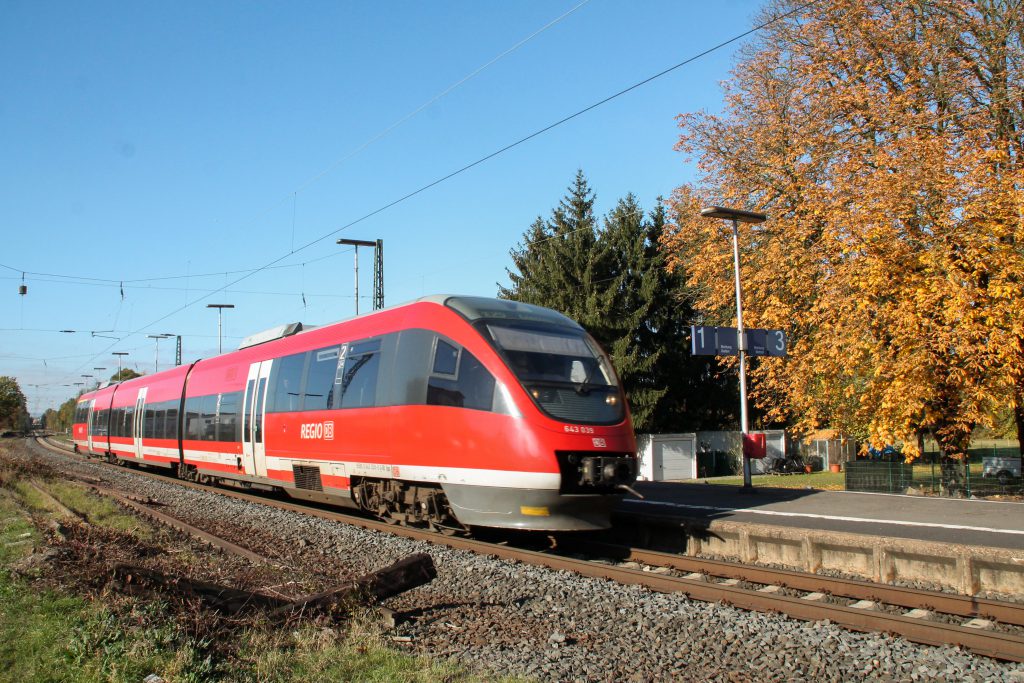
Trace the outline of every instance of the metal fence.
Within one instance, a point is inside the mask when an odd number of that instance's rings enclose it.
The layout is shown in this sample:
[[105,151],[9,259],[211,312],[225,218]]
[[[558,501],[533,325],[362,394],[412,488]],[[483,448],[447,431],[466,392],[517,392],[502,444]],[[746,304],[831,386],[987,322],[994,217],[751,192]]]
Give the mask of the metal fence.
[[967,461],[943,459],[926,454],[925,460],[911,464],[862,460],[845,463],[845,486],[847,490],[858,491],[965,497],[1024,496],[1024,480],[1021,476],[1021,460],[1017,449],[980,449],[971,453]]

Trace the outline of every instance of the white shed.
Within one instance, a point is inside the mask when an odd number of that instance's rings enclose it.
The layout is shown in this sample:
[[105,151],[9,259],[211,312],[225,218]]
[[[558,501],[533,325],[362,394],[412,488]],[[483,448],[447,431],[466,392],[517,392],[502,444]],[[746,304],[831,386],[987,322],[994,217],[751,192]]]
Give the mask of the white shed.
[[639,460],[638,469],[638,479],[644,481],[655,481],[693,479],[697,479],[697,461],[696,434],[637,434]]

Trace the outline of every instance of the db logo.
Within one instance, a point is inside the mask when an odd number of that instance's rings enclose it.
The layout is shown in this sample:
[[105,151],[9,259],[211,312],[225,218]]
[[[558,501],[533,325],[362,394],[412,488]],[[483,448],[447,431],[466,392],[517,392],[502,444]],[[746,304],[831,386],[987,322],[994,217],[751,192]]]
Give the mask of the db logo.
[[605,448],[607,447],[605,439],[601,438],[593,438],[592,441],[594,447],[599,448]]
[[322,423],[305,423],[300,426],[300,439],[313,439],[334,440],[334,425],[333,421],[327,421]]

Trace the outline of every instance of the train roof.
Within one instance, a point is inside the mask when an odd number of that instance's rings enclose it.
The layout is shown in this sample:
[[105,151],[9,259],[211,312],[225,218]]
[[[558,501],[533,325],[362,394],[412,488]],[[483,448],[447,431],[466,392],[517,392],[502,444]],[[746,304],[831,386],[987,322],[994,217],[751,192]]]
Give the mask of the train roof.
[[[471,322],[483,319],[501,319],[544,323],[575,328],[581,328],[578,323],[564,315],[551,309],[531,304],[516,301],[485,297],[444,294],[435,294],[363,314],[371,315],[420,303],[434,303],[452,309]],[[348,318],[321,326],[310,325],[297,322],[279,325],[245,337],[236,349],[240,350],[324,327],[355,319]]]
[[581,327],[576,321],[552,309],[516,301],[485,297],[449,295],[435,295],[421,298],[417,301],[433,301],[453,309],[472,322],[481,319],[504,319],[522,321],[539,322],[576,328]]

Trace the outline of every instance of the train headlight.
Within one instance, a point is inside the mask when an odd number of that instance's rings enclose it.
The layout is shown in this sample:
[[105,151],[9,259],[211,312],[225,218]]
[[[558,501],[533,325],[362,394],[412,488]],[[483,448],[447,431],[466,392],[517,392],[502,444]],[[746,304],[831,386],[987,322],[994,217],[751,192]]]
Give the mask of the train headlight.
[[606,396],[605,401],[606,404],[612,406],[616,405],[618,402],[618,396],[612,394]]

